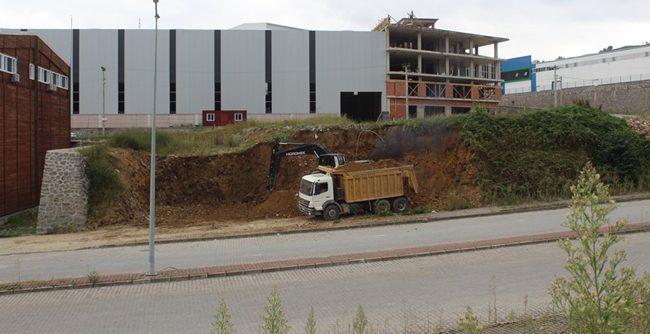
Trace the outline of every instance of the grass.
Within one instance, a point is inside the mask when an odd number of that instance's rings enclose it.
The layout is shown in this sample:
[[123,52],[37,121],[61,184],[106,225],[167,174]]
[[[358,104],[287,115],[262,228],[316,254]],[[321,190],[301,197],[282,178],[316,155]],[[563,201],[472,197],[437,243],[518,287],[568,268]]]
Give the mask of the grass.
[[28,235],[32,235],[36,234],[37,221],[37,217],[38,213],[36,209],[30,209],[13,216],[8,219],[6,223],[0,226],[0,237],[14,237]]
[[[295,131],[317,127],[329,127],[349,125],[354,123],[345,117],[327,116],[298,120],[288,120],[277,122],[259,122],[251,121],[234,123],[224,127],[212,128],[192,128],[181,131],[157,130],[156,135],[156,154],[162,156],[174,155],[181,156],[195,156],[244,151],[259,142],[275,140],[287,141]],[[125,148],[146,152],[151,151],[151,130],[129,130],[114,133],[108,137],[107,142],[108,147]]]
[[80,152],[85,156],[87,165],[86,168],[86,173],[90,181],[88,202],[89,206],[89,213],[91,217],[100,217],[108,209],[115,199],[123,190],[124,186],[115,168],[113,159],[108,153],[106,145],[99,144],[81,150]]

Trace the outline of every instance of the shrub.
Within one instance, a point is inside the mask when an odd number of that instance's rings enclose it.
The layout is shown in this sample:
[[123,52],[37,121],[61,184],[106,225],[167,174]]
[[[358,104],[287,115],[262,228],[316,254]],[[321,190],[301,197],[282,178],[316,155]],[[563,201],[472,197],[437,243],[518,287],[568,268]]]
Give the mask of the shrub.
[[576,180],[580,169],[590,159],[603,174],[603,179],[611,185],[626,185],[630,188],[647,187],[650,170],[650,141],[634,131],[622,120],[596,109],[580,106],[564,106],[516,116],[495,116],[484,113],[474,113],[450,119],[461,128],[461,139],[468,143],[473,154],[472,162],[479,172],[479,182],[488,201],[512,197],[517,198],[546,199],[570,196],[569,185]]
[[86,173],[90,181],[89,190],[89,211],[92,216],[98,216],[102,214],[104,209],[112,204],[117,195],[123,191],[123,185],[116,170],[113,165],[113,160],[108,153],[105,145],[96,145],[84,149],[80,151],[86,158]]

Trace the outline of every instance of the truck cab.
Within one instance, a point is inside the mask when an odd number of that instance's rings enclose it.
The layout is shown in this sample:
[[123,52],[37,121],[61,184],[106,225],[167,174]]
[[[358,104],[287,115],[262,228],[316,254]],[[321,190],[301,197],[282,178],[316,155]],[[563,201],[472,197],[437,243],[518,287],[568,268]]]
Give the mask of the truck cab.
[[299,209],[305,214],[310,216],[321,215],[323,211],[328,205],[333,204],[335,199],[334,196],[333,179],[329,174],[319,173],[313,173],[302,177],[299,193]]

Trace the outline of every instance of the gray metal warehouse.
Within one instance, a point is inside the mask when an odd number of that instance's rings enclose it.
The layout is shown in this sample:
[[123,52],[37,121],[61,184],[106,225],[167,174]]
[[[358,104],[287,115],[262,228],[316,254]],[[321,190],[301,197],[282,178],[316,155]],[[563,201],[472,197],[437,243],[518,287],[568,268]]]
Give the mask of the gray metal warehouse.
[[[178,124],[199,124],[202,110],[246,110],[252,120],[272,120],[309,117],[315,115],[345,115],[353,119],[375,120],[383,113],[394,118],[421,117],[431,115],[433,110],[450,114],[453,106],[471,106],[477,102],[485,102],[489,107],[498,102],[500,96],[497,45],[507,39],[434,29],[435,19],[406,18],[394,23],[390,21],[372,31],[311,31],[267,23],[245,24],[226,30],[159,30],[158,49],[157,113],[161,115],[157,122],[162,127]],[[105,112],[108,119],[105,126],[115,128],[149,126],[153,102],[154,30],[123,29],[107,30],[93,29],[53,30],[0,30],[0,32],[37,34],[60,56],[71,65],[72,113],[72,128],[96,128],[101,126],[103,78],[105,74]],[[478,51],[481,46],[494,46],[494,56],[479,55]],[[390,28],[399,32],[393,42]],[[404,62],[414,66],[401,68]],[[391,57],[400,63],[392,64]],[[485,94],[486,86],[492,94]],[[443,85],[434,88],[431,83]]]

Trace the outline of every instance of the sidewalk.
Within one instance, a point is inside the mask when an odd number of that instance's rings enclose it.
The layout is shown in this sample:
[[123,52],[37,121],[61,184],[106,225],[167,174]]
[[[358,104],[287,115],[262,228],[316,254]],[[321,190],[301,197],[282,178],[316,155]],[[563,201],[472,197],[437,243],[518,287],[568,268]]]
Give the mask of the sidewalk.
[[[63,278],[40,281],[35,281],[15,283],[7,283],[0,285],[0,295],[7,294],[96,287],[163,282],[253,274],[258,273],[344,265],[358,263],[394,260],[398,259],[483,250],[487,249],[531,244],[552,242],[561,239],[574,237],[573,232],[562,232],[546,233],[460,242],[435,244],[424,246],[342,254],[330,256],[297,258],[278,261],[252,262],[217,266],[199,267],[180,269],[166,269],[159,271],[155,277],[148,277],[140,273],[128,273],[105,275],[90,272],[84,277]],[[650,223],[646,222],[628,225],[622,233],[634,233],[650,231]],[[479,209],[475,209],[471,213],[475,217]],[[487,215],[495,211],[482,211]]]

